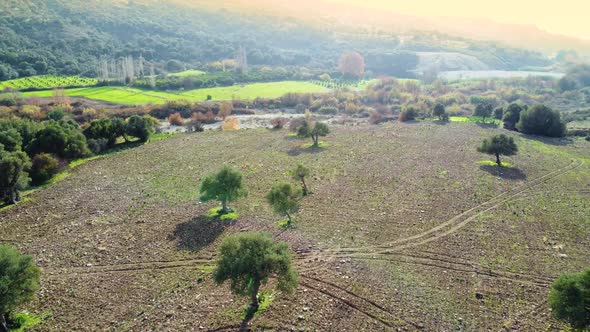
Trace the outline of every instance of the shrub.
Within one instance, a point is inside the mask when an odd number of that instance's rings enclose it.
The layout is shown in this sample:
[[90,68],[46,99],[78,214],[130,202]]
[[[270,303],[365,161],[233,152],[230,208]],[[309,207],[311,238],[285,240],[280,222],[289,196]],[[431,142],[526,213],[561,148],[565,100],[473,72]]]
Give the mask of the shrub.
[[43,152],[53,154],[66,159],[70,160],[87,156],[91,153],[89,149],[88,150],[86,137],[82,133],[79,126],[75,122],[62,120],[58,122],[52,120],[47,123],[45,127],[36,133],[35,136],[28,149],[30,154],[34,155]]
[[238,130],[239,130],[239,121],[237,118],[233,117],[230,117],[226,119],[221,126],[221,129],[225,131]]
[[154,128],[152,123],[149,119],[136,115],[134,115],[127,119],[125,131],[127,135],[131,136],[136,137],[142,142],[148,142],[150,135],[154,132]]
[[32,164],[31,169],[29,174],[32,180],[32,184],[37,185],[41,184],[47,181],[60,171],[60,163],[58,159],[47,153],[41,153],[34,156],[31,161]]
[[61,109],[56,109],[48,113],[48,117],[51,121],[52,120],[58,121],[63,119],[65,115],[65,112]]
[[87,142],[88,147],[92,153],[97,154],[99,154],[109,149],[109,143],[108,139],[104,138],[98,138],[96,139],[88,139]]
[[292,266],[292,255],[286,243],[282,242],[277,243],[268,235],[260,233],[244,233],[228,236],[221,245],[216,268],[213,275],[216,283],[221,284],[229,279],[232,292],[239,295],[249,296],[251,300],[251,310],[257,311],[259,304],[257,295],[261,286],[265,284],[271,277],[276,276],[278,289],[290,293],[297,287],[298,277]]
[[520,113],[520,118],[516,126],[519,131],[526,134],[547,136],[552,137],[561,137],[565,136],[566,130],[566,125],[561,120],[559,112],[548,107],[542,104],[538,104],[531,108]]
[[303,119],[302,117],[300,118],[294,118],[290,120],[289,125],[289,131],[292,132],[297,132],[301,126],[303,126],[306,121],[304,117]]
[[246,195],[247,193],[242,181],[242,174],[232,169],[228,166],[224,166],[218,173],[207,176],[202,182],[200,189],[201,196],[200,199],[204,202],[212,200],[219,200],[222,205],[221,213],[224,214],[229,212],[227,204],[237,199]]
[[297,113],[301,113],[301,114],[305,113],[305,112],[307,108],[307,106],[303,104],[297,104],[295,107],[296,114]]
[[548,301],[554,316],[559,319],[568,322],[573,328],[581,330],[590,328],[590,268],[584,272],[577,274],[565,274],[559,277],[553,284]]
[[39,288],[40,269],[34,263],[32,257],[23,255],[17,250],[5,245],[0,245],[0,288],[2,296],[0,296],[0,329],[8,330],[6,323],[6,316],[21,305],[32,299]]
[[230,116],[233,110],[233,105],[230,103],[221,103],[219,106],[218,117],[219,117],[223,120],[224,120],[229,116]]
[[177,126],[184,126],[184,121],[180,113],[177,112],[172,114],[168,117],[168,123],[169,121],[170,125]]
[[4,150],[12,152],[18,151],[22,149],[23,140],[20,134],[15,128],[9,128],[4,130],[0,131],[0,144],[4,146]]
[[318,113],[323,114],[330,115],[334,115],[338,113],[338,108],[333,106],[323,106],[319,108]]
[[274,130],[275,129],[282,129],[289,121],[289,119],[284,117],[276,117],[271,120],[271,124]]
[[416,108],[412,106],[409,106],[404,108],[400,114],[399,119],[400,122],[412,121],[413,120],[417,117],[419,112]]

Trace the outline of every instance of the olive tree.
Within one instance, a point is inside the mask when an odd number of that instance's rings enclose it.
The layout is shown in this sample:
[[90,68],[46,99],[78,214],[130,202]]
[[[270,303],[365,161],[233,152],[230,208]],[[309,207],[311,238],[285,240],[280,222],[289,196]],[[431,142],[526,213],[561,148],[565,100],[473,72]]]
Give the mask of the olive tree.
[[228,203],[246,195],[247,193],[242,181],[242,174],[232,169],[228,166],[224,166],[218,173],[207,176],[202,182],[200,188],[201,198],[200,196],[201,201],[206,202],[212,200],[217,200],[221,202],[222,208],[220,212],[221,214],[225,214],[229,212]]
[[513,103],[508,106],[506,110],[503,114],[503,118],[502,119],[504,128],[510,130],[515,130],[516,128],[516,124],[519,120],[520,118],[520,114],[524,109],[523,107],[515,103]]
[[508,156],[516,154],[518,150],[517,146],[512,137],[508,137],[503,134],[497,135],[489,139],[484,139],[481,146],[477,150],[480,152],[496,156],[496,162],[498,166],[502,166],[500,158],[500,155],[504,155]]
[[215,282],[219,285],[229,280],[232,292],[238,295],[251,297],[251,308],[256,311],[259,305],[257,296],[260,288],[272,277],[276,277],[278,290],[291,293],[297,286],[298,276],[292,267],[292,255],[286,243],[282,242],[275,242],[269,235],[262,233],[243,233],[227,237],[221,245],[214,275]]
[[298,166],[290,172],[294,180],[299,181],[301,182],[302,188],[302,195],[306,197],[309,193],[309,191],[306,183],[305,178],[309,176],[310,172],[308,168],[301,164],[298,164]]
[[491,104],[487,103],[481,103],[476,106],[473,116],[477,116],[482,117],[483,122],[485,122],[486,118],[491,116],[492,115],[493,107]]
[[19,191],[25,188],[28,184],[30,180],[27,173],[31,166],[31,162],[27,154],[21,151],[5,151],[3,145],[0,143],[0,199],[9,204],[16,204],[20,199],[20,195]]
[[298,129],[297,135],[300,137],[311,137],[313,143],[313,147],[319,147],[319,137],[321,136],[323,137],[330,133],[329,127],[325,123],[317,122],[305,121]]
[[440,103],[436,104],[433,110],[432,115],[438,117],[439,121],[443,121],[443,116],[445,115],[446,111],[444,105]]
[[287,216],[287,225],[290,226],[292,221],[291,214],[296,213],[299,208],[299,199],[301,195],[301,191],[292,187],[289,183],[276,184],[267,195],[266,198],[268,202],[276,213]]
[[19,251],[13,248],[4,245],[0,245],[0,332],[7,332],[6,316],[22,304],[32,299],[39,288],[40,269],[33,263],[31,256],[21,255]]
[[556,318],[567,322],[575,329],[582,330],[590,328],[590,268],[584,272],[576,274],[565,274],[561,276],[553,283],[551,292],[550,292],[548,301],[553,313]]

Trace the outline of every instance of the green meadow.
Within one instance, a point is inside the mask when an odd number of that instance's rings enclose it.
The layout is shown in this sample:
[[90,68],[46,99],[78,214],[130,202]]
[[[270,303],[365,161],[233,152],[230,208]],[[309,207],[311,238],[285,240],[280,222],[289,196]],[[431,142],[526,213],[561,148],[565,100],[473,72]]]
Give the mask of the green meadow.
[[[179,92],[175,93],[169,92],[162,92],[132,88],[120,87],[97,87],[66,89],[65,94],[71,97],[80,97],[119,104],[134,105],[153,103],[158,104],[171,100],[185,99],[192,101],[202,101],[207,100],[210,95],[212,100],[220,100],[243,99],[250,100],[258,97],[265,98],[277,98],[287,93],[318,93],[327,92],[328,89],[309,82],[289,81],[280,81],[282,82],[259,83],[200,89]],[[49,90],[45,91],[37,91],[22,93],[26,97],[53,97],[53,91]]]

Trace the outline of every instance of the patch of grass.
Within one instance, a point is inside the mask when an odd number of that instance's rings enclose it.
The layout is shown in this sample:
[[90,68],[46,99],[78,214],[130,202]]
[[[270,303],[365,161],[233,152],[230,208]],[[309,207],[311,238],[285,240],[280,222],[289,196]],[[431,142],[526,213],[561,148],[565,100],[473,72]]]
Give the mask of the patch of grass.
[[326,148],[330,146],[330,144],[326,142],[320,141],[317,146],[314,146],[312,142],[307,143],[302,145],[301,147],[307,149],[313,149]]
[[[497,163],[495,161],[489,160],[478,161],[478,165],[482,166],[499,167]],[[501,163],[502,167],[507,168],[513,168],[516,167],[512,164],[507,162],[501,161]]]
[[13,327],[9,327],[9,332],[22,332],[29,331],[38,325],[44,320],[50,317],[51,315],[50,313],[46,313],[41,316],[38,316],[25,311],[20,313],[16,314],[12,317],[10,322]]
[[289,224],[287,219],[283,220],[281,220],[277,222],[278,227],[282,229],[288,229],[293,227],[293,223]]
[[217,219],[217,218],[223,221],[230,220],[228,221],[233,221],[237,220],[238,216],[238,214],[236,211],[230,210],[230,212],[223,214],[221,214],[222,207],[216,207],[209,210],[208,211],[206,215],[209,218],[213,219]]
[[474,116],[452,116],[449,118],[450,122],[476,123],[489,124],[500,125],[501,121],[497,119],[493,118],[487,118],[486,117],[485,122],[482,117]]

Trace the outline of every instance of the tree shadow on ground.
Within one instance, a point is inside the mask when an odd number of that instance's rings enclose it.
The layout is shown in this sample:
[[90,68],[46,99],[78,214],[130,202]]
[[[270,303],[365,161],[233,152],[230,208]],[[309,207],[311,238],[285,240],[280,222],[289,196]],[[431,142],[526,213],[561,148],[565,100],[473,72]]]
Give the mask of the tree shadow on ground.
[[543,143],[548,145],[559,146],[565,146],[570,145],[574,143],[574,140],[568,137],[557,138],[553,137],[537,136],[533,135],[521,134],[522,138],[531,140]]
[[450,123],[450,121],[438,120],[433,120],[432,123],[438,125],[446,125]]
[[500,177],[504,179],[513,180],[524,180],[527,178],[526,174],[517,168],[512,168],[495,166],[487,165],[481,165],[480,168],[481,170],[485,171],[494,176]]
[[206,247],[215,241],[215,240],[223,231],[225,227],[225,222],[220,220],[217,218],[209,218],[205,216],[197,216],[186,222],[177,225],[173,233],[169,236],[169,240],[178,240],[177,248],[196,252]]
[[326,148],[322,147],[295,147],[288,150],[287,153],[290,156],[297,156],[303,154],[303,153],[310,154],[320,153],[324,151]]
[[482,122],[475,122],[476,125],[482,128],[489,129],[497,128],[499,127],[496,123]]

